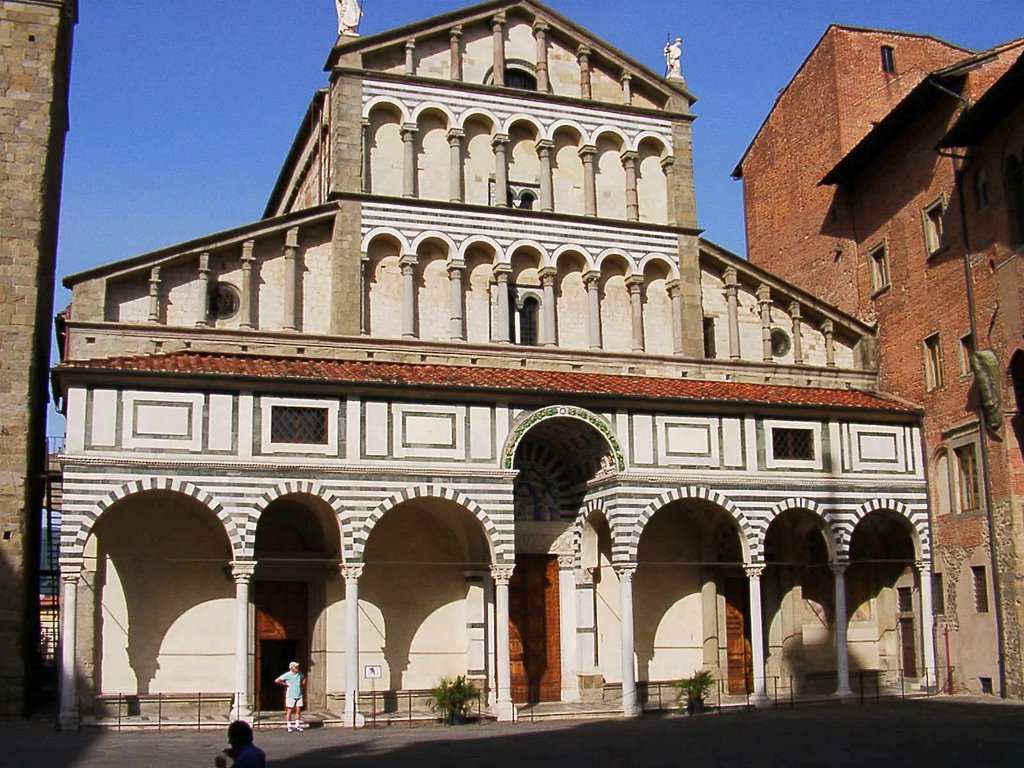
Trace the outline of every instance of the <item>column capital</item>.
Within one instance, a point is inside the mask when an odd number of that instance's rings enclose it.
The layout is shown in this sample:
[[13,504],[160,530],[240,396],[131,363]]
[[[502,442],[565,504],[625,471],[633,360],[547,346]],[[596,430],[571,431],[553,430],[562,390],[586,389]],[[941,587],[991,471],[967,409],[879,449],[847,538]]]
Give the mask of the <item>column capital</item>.
[[544,35],[550,28],[547,22],[541,19],[535,19],[532,25],[532,29],[535,35],[540,36]]
[[826,319],[821,324],[821,330],[824,335],[830,335],[834,333],[834,325],[831,319]]
[[209,265],[210,253],[203,251],[198,258],[198,269],[201,276],[208,276],[210,269]]
[[620,156],[622,161],[624,165],[631,164],[635,164],[639,156],[638,152],[631,150],[627,150],[622,152]]
[[771,290],[769,286],[765,284],[762,284],[758,286],[756,293],[757,299],[759,304],[771,304],[771,296],[770,294]]
[[588,45],[582,44],[578,46],[576,53],[577,58],[580,62],[584,62],[588,61],[591,54],[592,54],[592,50]]
[[503,263],[494,266],[492,272],[495,279],[499,284],[507,284],[509,278],[511,274],[511,266]]
[[254,574],[256,568],[257,562],[253,560],[234,560],[230,562],[231,568],[232,576],[236,584],[248,584],[251,580]]
[[585,163],[589,162],[593,162],[597,152],[597,148],[596,145],[585,145],[579,148],[578,153],[581,158]]
[[727,288],[734,288],[738,287],[738,270],[734,267],[727,267],[723,273],[723,280]]
[[243,268],[247,265],[251,266],[251,265],[254,260],[253,250],[254,252],[254,240],[245,240],[242,245],[242,253],[241,260],[243,264]]
[[613,567],[620,581],[632,582],[632,581],[637,569],[637,563],[631,562],[622,563],[614,564]]
[[465,131],[458,128],[451,128],[447,133],[447,139],[450,145],[453,146],[460,144],[465,135]]
[[748,579],[752,580],[760,578],[764,571],[765,567],[764,563],[758,563],[756,564],[744,564],[743,569]]
[[299,227],[291,227],[286,232],[285,246],[288,248],[297,248],[299,245]]
[[676,298],[680,296],[681,292],[681,283],[679,279],[673,279],[666,281],[665,286],[670,298]]
[[663,170],[666,174],[670,173],[674,170],[675,160],[675,156],[668,155],[661,159],[660,163]]
[[461,24],[456,25],[449,30],[449,34],[450,40],[458,40],[463,34],[463,28]]
[[797,320],[801,318],[801,304],[797,301],[793,301],[789,304],[788,311],[789,313],[793,319],[793,320]]
[[558,556],[559,570],[571,570],[576,568],[577,558],[575,554],[563,554]]
[[365,563],[357,562],[359,563],[350,563],[340,564],[339,569],[342,575],[346,581],[351,580],[357,580],[361,577]]
[[553,149],[555,145],[553,140],[549,139],[542,139],[536,142],[536,147],[539,153],[548,153]]
[[509,143],[510,139],[509,134],[497,133],[491,138],[491,144],[492,148],[496,149],[500,146],[503,147]]
[[403,123],[400,128],[400,132],[402,140],[408,142],[412,142],[418,130],[418,125],[415,123]]
[[407,268],[411,269],[415,267],[418,261],[418,257],[417,254],[410,254],[403,254],[399,262],[400,267],[404,273]]
[[515,566],[511,564],[499,564],[497,565],[491,565],[490,570],[492,578],[497,586],[508,586],[513,574]]
[[920,574],[925,575],[932,571],[932,565],[931,561],[925,560],[916,560],[914,564],[915,570],[917,570]]
[[595,582],[595,574],[596,568],[579,568],[576,572],[576,582],[578,586],[593,586]]
[[619,79],[621,83],[625,84],[630,82],[632,78],[631,74],[628,72],[623,72]]
[[405,46],[405,51],[413,51],[416,46],[416,38],[411,38],[406,41]]
[[624,283],[630,295],[639,294],[643,284],[644,280],[641,275],[631,275],[625,278]]
[[507,20],[505,13],[501,12],[491,18],[492,31],[496,32],[502,30]]
[[61,581],[67,583],[79,583],[84,562],[83,558],[78,557],[76,558],[60,558],[59,565]]
[[543,268],[538,271],[538,274],[544,287],[553,286],[558,271],[553,267],[549,266]]
[[457,259],[452,259],[447,264],[446,268],[450,276],[455,272],[461,272],[466,269],[466,264],[463,260]]
[[850,564],[848,561],[835,561],[829,563],[829,569],[835,576],[840,577],[844,575]]
[[583,273],[582,279],[587,290],[597,290],[601,274],[598,270],[591,270]]

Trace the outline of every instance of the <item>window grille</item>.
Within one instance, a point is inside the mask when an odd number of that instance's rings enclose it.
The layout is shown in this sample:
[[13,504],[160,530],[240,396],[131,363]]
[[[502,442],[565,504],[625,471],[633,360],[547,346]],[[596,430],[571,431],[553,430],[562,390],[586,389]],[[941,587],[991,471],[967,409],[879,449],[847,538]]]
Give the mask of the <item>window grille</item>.
[[895,54],[893,46],[883,45],[880,50],[881,56],[881,67],[883,72],[891,74],[895,73],[896,69],[895,64]]
[[523,302],[520,312],[520,345],[536,346],[538,342],[539,318],[539,303],[534,297],[528,297]]
[[815,459],[813,431],[809,429],[789,428],[781,428],[777,427],[772,429],[772,435],[773,455],[776,460],[811,460]]
[[980,481],[977,462],[977,455],[974,442],[954,449],[957,462],[960,497],[960,511],[967,511],[980,509]]
[[897,587],[898,611],[902,613],[913,613],[913,595],[911,587]]
[[975,566],[971,567],[973,584],[976,612],[981,613],[987,613],[989,610],[986,570],[984,566]]
[[328,441],[328,409],[319,408],[288,406],[273,406],[271,414],[271,441],[275,443],[284,443],[326,445]]

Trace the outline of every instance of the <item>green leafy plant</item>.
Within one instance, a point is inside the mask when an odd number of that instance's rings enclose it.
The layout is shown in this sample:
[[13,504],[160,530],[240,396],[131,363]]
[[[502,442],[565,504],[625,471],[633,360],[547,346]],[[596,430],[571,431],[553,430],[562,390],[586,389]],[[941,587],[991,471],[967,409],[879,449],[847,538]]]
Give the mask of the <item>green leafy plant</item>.
[[681,680],[675,685],[679,692],[678,701],[681,707],[684,703],[690,713],[703,709],[703,702],[711,691],[715,683],[712,673],[708,670],[695,670],[692,676]]
[[432,711],[440,714],[443,722],[450,725],[458,718],[465,718],[468,714],[473,703],[477,701],[479,694],[478,688],[461,674],[453,678],[442,678],[432,690],[428,703]]

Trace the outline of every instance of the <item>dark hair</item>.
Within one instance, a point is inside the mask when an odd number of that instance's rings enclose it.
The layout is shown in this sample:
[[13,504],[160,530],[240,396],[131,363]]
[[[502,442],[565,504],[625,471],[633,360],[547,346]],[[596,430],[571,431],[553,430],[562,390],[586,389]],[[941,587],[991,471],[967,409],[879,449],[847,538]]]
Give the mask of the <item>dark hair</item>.
[[246,722],[242,720],[236,720],[229,724],[227,734],[229,743],[233,746],[248,744],[253,742],[253,732],[251,726]]

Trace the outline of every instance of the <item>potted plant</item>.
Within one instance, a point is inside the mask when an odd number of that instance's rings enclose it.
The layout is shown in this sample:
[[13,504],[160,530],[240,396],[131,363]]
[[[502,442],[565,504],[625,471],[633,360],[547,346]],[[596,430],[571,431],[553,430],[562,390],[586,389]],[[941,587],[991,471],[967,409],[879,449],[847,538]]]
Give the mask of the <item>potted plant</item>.
[[676,686],[679,690],[678,702],[682,707],[684,700],[688,714],[699,714],[705,710],[704,702],[714,685],[714,679],[710,670],[695,670],[693,675],[680,681]]
[[476,686],[462,675],[458,675],[454,678],[442,678],[432,690],[428,703],[432,711],[440,714],[443,722],[448,725],[464,722],[469,713],[471,706],[478,698],[479,692]]

